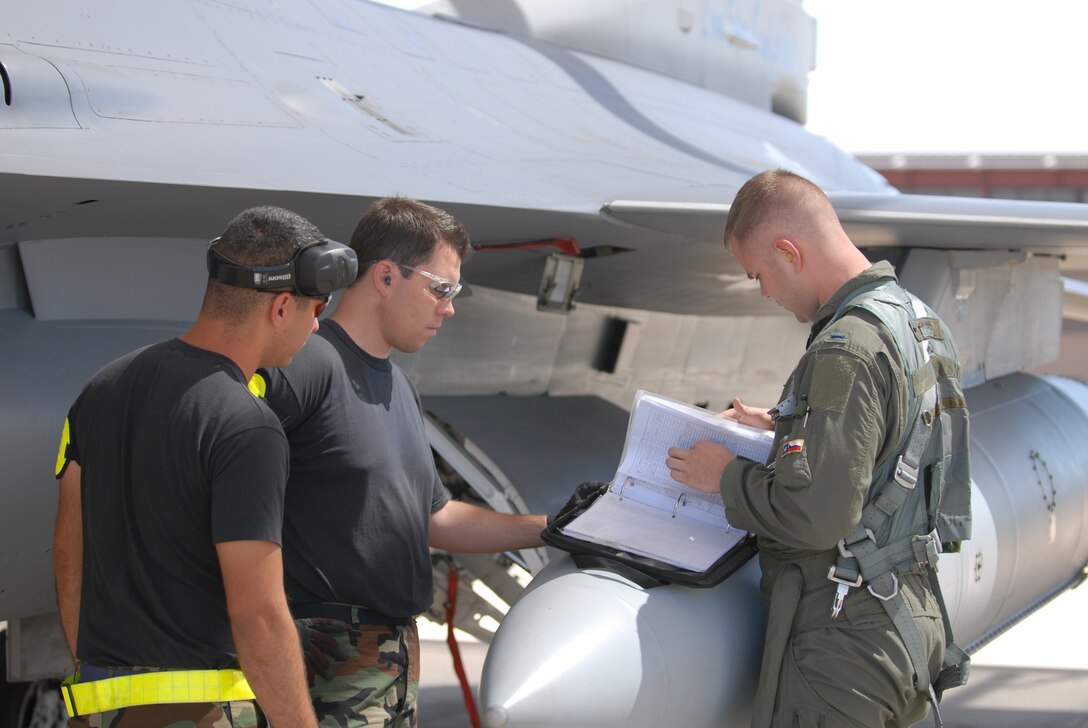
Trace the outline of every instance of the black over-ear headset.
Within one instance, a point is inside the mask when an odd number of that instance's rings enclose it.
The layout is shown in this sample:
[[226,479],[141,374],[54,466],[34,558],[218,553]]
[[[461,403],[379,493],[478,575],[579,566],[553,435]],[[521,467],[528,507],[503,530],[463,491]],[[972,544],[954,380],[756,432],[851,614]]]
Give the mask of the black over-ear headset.
[[325,239],[299,249],[288,263],[268,266],[250,266],[230,260],[216,249],[219,237],[210,242],[207,255],[207,265],[209,276],[213,279],[231,286],[256,289],[290,289],[299,294],[309,296],[325,295],[350,284],[356,277],[358,270],[358,262],[356,254],[350,247],[331,240]]

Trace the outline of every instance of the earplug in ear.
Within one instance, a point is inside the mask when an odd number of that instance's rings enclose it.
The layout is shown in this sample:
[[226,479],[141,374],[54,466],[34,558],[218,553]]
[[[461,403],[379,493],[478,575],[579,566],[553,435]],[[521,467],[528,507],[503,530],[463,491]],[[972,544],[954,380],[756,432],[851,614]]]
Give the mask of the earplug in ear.
[[391,276],[385,276],[383,280],[385,285],[387,285],[387,286],[391,285]]
[[787,251],[786,254],[786,258],[788,262],[793,262],[794,258],[794,256],[792,252]]

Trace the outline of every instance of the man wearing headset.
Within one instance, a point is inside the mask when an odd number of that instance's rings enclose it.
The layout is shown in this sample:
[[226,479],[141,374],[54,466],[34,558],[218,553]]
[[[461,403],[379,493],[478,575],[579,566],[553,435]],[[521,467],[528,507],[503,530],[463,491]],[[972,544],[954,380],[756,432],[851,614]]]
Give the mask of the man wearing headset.
[[[419,351],[454,313],[453,299],[461,289],[460,266],[472,249],[462,225],[446,212],[409,199],[389,198],[376,202],[358,224],[350,243],[360,259],[361,276],[344,293],[335,311],[287,369],[258,372],[258,381],[267,387],[268,402],[280,415],[291,446],[291,471],[287,492],[284,550],[287,593],[304,637],[313,705],[324,726],[415,726],[419,670],[419,646],[414,617],[431,606],[433,594],[429,545],[458,552],[487,552],[539,546],[546,516],[501,514],[449,499],[442,486],[426,436],[418,393],[402,371],[388,359],[394,349],[407,353]],[[336,660],[327,665],[319,644]]]
[[208,285],[197,321],[180,337],[131,352],[98,371],[79,396],[66,418],[57,467],[60,495],[54,542],[54,565],[62,625],[78,671],[62,688],[73,726],[258,726],[317,726],[305,685],[299,642],[282,586],[281,534],[289,449],[278,419],[246,386],[258,366],[285,366],[314,330],[332,291],[349,283],[357,272],[357,258],[348,247],[324,239],[317,227],[296,214],[273,206],[241,212],[208,248]]

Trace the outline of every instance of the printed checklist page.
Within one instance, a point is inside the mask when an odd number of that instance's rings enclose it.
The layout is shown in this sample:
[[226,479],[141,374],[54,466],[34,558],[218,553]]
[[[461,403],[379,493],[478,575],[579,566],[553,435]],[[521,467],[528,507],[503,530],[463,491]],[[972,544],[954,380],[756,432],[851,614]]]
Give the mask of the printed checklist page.
[[705,493],[675,481],[666,464],[668,449],[674,447],[688,449],[697,441],[708,440],[725,446],[737,455],[764,462],[768,456],[773,439],[772,433],[720,418],[704,410],[640,390],[636,395],[620,465],[609,491],[563,529],[566,534],[668,562],[684,568],[700,571],[708,568],[746,534],[729,526],[720,495]]

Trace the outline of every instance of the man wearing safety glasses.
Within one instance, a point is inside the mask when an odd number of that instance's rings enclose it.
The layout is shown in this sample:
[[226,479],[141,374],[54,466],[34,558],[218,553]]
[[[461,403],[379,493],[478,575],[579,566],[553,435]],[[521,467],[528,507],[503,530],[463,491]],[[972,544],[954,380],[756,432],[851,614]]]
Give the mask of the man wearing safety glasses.
[[316,317],[332,292],[355,279],[358,258],[348,247],[325,239],[314,225],[293,212],[272,206],[244,210],[207,249],[208,281],[204,300],[195,324],[182,336],[131,352],[98,371],[79,396],[65,420],[56,469],[60,490],[53,554],[61,622],[78,671],[62,687],[72,726],[163,726],[254,727],[267,724],[316,728],[295,628],[283,590],[281,546],[289,447],[276,416],[247,389],[258,366],[286,366],[318,325]]
[[546,516],[501,514],[449,499],[441,483],[427,438],[418,394],[402,370],[388,359],[394,349],[407,353],[419,351],[454,313],[454,297],[462,290],[459,267],[472,250],[464,227],[448,213],[407,198],[386,198],[375,203],[359,223],[350,243],[360,259],[360,277],[344,293],[335,311],[287,369],[258,371],[257,385],[266,388],[268,403],[279,413],[291,446],[291,469],[286,502],[284,559],[287,594],[304,642],[311,696],[319,721],[341,726],[415,726],[419,671],[419,647],[414,618],[432,605],[433,591],[429,545],[457,552],[489,552],[539,546]]

